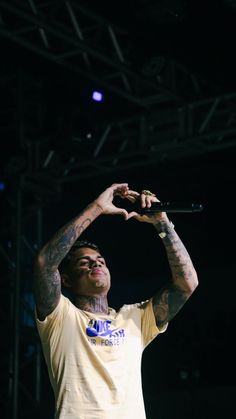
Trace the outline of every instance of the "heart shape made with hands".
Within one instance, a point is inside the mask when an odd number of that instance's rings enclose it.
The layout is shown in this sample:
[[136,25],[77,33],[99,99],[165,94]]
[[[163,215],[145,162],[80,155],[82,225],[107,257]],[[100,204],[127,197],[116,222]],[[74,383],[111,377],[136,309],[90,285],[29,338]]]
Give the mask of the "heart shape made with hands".
[[126,207],[124,208],[127,212],[126,220],[133,218],[137,219],[138,221],[147,222],[154,222],[154,218],[157,219],[161,218],[161,216],[156,214],[151,214],[145,213],[145,210],[149,210],[152,207],[153,203],[161,202],[157,198],[155,194],[148,190],[142,190],[141,193],[133,190],[128,189],[125,192],[120,194],[119,191],[116,195],[120,196],[122,199],[126,199],[132,203],[132,207]]

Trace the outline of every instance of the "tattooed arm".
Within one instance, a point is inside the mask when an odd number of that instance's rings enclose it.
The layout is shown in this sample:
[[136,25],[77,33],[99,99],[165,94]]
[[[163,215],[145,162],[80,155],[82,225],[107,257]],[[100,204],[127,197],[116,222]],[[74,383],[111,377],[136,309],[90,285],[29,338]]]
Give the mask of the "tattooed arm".
[[34,280],[34,292],[38,317],[42,320],[55,309],[59,301],[61,292],[61,280],[58,267],[62,260],[67,254],[74,243],[82,233],[102,212],[100,207],[96,203],[92,203],[77,217],[60,229],[46,245],[41,250],[38,254],[35,261]]
[[[198,282],[197,274],[193,265],[190,257],[185,247],[175,231],[165,212],[161,213],[156,213],[153,215],[140,215],[136,213],[135,217],[138,221],[152,223],[159,233],[164,233],[163,243],[165,247],[170,268],[172,275],[172,280],[157,293],[152,299],[153,308],[157,325],[160,329],[175,316],[191,295],[197,286]],[[143,207],[151,208],[152,202],[159,202],[155,195],[137,194],[136,192],[135,198],[140,200],[142,208]]]
[[166,219],[165,221],[160,221],[154,225],[158,232],[165,232],[166,236],[162,239],[166,250],[168,260],[172,275],[172,279],[170,283],[162,288],[152,299],[154,313],[158,327],[161,328],[175,316],[185,303],[194,291],[198,284],[197,274],[193,265],[190,257],[186,249],[170,222]]
[[128,214],[126,210],[116,207],[112,202],[115,195],[119,195],[123,198],[129,196],[128,184],[114,184],[108,188],[80,214],[75,218],[59,230],[52,238],[40,251],[37,256],[35,261],[34,280],[34,293],[38,318],[43,321],[55,308],[59,301],[61,293],[61,280],[58,267],[75,242],[87,227],[101,214],[122,214],[127,220]]

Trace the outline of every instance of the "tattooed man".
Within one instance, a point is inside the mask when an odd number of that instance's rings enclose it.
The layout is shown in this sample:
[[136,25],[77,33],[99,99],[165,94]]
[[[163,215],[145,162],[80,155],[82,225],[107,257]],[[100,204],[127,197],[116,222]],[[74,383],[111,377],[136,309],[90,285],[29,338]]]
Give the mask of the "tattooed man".
[[[133,202],[140,201],[141,207],[151,207],[152,203],[158,201],[157,197],[146,189],[140,193],[130,190],[127,183],[111,185],[85,208],[83,212],[59,230],[55,235],[39,252],[35,261],[34,289],[36,306],[36,322],[55,397],[55,418],[66,419],[145,419],[145,414],[141,378],[141,361],[143,350],[158,334],[165,331],[168,323],[183,306],[198,285],[197,275],[189,255],[168,218],[166,213],[157,213],[153,215],[140,215],[136,212],[128,213],[125,209],[116,207],[113,202],[115,195]],[[171,271],[171,280],[150,299],[140,303],[125,305],[117,311],[109,307],[107,297],[111,285],[110,273],[103,256],[95,244],[78,240],[81,235],[96,218],[104,214],[121,215],[127,220],[133,217],[139,221],[152,223],[164,244]],[[61,293],[61,285],[70,289],[73,295],[72,301]]]

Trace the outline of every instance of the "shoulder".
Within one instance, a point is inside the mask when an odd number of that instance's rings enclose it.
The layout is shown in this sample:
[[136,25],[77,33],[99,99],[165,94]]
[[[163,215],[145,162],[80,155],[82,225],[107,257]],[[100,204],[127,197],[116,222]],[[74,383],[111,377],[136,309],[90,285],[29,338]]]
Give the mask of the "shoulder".
[[35,309],[35,315],[37,323],[43,325],[47,323],[53,322],[62,318],[63,317],[65,317],[67,313],[71,310],[76,309],[76,308],[69,299],[62,294],[61,293],[60,298],[58,304],[52,312],[46,316],[44,320],[40,320],[37,316],[37,313]]
[[136,315],[142,317],[144,312],[150,308],[148,307],[150,307],[152,311],[152,305],[151,300],[146,300],[141,302],[130,304],[124,304],[119,310],[117,314],[119,315],[119,314],[127,317],[130,316]]
[[151,304],[151,299],[148,299],[140,302],[129,304],[125,304],[121,307],[119,311],[128,311],[144,309],[148,306],[147,305]]

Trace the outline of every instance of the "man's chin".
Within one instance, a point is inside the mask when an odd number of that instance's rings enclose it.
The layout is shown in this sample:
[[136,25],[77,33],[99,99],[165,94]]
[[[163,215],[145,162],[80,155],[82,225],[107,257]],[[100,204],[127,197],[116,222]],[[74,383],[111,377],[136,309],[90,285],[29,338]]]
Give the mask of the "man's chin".
[[95,287],[98,288],[106,288],[107,285],[105,281],[100,280],[96,280],[98,281],[95,281]]

